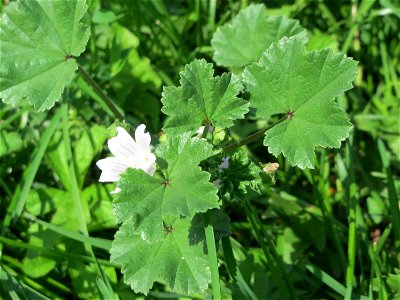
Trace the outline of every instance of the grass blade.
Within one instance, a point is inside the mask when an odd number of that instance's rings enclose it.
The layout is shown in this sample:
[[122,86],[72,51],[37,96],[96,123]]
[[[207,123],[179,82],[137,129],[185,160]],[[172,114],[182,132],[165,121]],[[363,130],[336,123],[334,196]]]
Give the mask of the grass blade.
[[305,266],[307,270],[311,272],[311,273],[325,284],[342,296],[345,296],[346,292],[346,287],[341,284],[328,274],[320,269],[316,266],[308,262]]
[[400,217],[399,200],[394,183],[390,167],[390,159],[389,154],[385,147],[384,143],[378,138],[378,147],[383,167],[384,172],[387,177],[387,181],[388,193],[390,205],[390,215],[393,226],[394,233],[395,237],[395,246],[398,254],[400,251]]
[[[3,226],[2,230],[1,235],[4,236],[13,218],[18,218],[21,214],[27,198],[28,194],[30,190],[48,144],[58,125],[63,113],[63,109],[61,107],[52,118],[50,123],[43,134],[38,144],[39,145],[37,149],[33,154],[30,160],[30,163],[23,173],[21,182],[17,187],[14,193],[10,203],[7,209],[6,215],[3,221]],[[0,258],[2,251],[2,244],[0,244]]]
[[55,232],[72,239],[83,243],[87,243],[94,247],[96,247],[108,251],[110,250],[112,241],[100,238],[96,238],[81,234],[71,230],[64,228],[58,226],[44,221],[39,219],[32,215],[24,211],[23,216],[27,219],[36,222]]
[[226,264],[230,275],[233,279],[234,278],[241,292],[246,299],[250,299],[255,300],[257,299],[257,297],[248,285],[247,283],[243,277],[239,268],[237,267],[235,259],[233,253],[232,246],[230,241],[230,237],[225,237],[221,240]]

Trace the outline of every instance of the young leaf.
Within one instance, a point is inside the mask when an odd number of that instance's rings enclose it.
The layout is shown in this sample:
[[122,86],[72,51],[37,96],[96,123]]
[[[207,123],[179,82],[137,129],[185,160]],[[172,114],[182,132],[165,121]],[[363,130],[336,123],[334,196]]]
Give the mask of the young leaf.
[[219,65],[238,68],[243,67],[253,62],[259,61],[261,55],[273,42],[277,42],[283,37],[289,37],[296,36],[305,43],[307,39],[306,31],[300,26],[298,21],[279,16],[268,17],[264,5],[251,5],[245,9],[240,11],[238,15],[230,22],[218,28],[213,37],[211,43],[214,50],[214,61]]
[[157,148],[156,153],[160,164],[160,160],[166,162],[168,166],[162,166],[162,177],[158,172],[153,176],[149,176],[140,170],[130,169],[123,175],[118,185],[121,189],[113,204],[117,222],[122,222],[128,218],[142,218],[147,215],[156,213],[162,216],[168,215],[193,217],[195,213],[208,211],[206,210],[219,207],[218,202],[217,191],[214,185],[209,182],[210,178],[210,174],[201,170],[199,163],[213,154],[212,147],[205,139],[191,138],[189,134],[185,134],[169,138]]
[[260,175],[261,170],[248,156],[246,152],[242,151],[236,151],[230,158],[229,163],[229,167],[221,170],[219,175],[220,181],[220,186],[219,190],[221,195],[228,195],[229,200],[244,200],[249,187],[255,191],[259,192],[262,182]]
[[84,50],[89,37],[89,28],[81,22],[87,8],[85,1],[80,0],[68,1],[64,0],[52,1],[44,1],[31,0],[25,1],[11,2],[4,10],[0,25],[0,54],[2,62],[2,67],[0,71],[0,96],[5,103],[18,104],[26,97],[29,103],[33,105],[35,109],[41,111],[51,108],[60,97],[65,86],[70,83],[77,67],[73,56],[79,56]]
[[269,152],[277,156],[281,153],[286,156],[290,164],[302,168],[308,167],[313,169],[314,148],[318,146],[327,147],[339,147],[342,140],[347,138],[352,125],[345,113],[333,99],[352,87],[352,81],[356,75],[357,62],[339,53],[335,53],[329,49],[307,52],[302,42],[295,38],[284,38],[279,42],[273,44],[263,55],[259,63],[254,63],[246,68],[244,72],[244,80],[251,95],[250,100],[251,106],[255,109],[257,118],[267,118],[275,114],[285,114],[287,118],[266,132],[264,145],[269,147]]
[[165,122],[164,130],[168,132],[181,133],[193,130],[197,130],[202,124],[210,122],[215,126],[224,128],[232,126],[234,120],[243,118],[248,111],[248,103],[236,97],[241,90],[242,86],[238,77],[232,74],[225,73],[221,76],[212,77],[214,72],[212,65],[203,60],[196,60],[185,66],[185,70],[180,73],[180,87],[168,87],[164,88],[162,100],[164,105],[162,111],[170,117]]

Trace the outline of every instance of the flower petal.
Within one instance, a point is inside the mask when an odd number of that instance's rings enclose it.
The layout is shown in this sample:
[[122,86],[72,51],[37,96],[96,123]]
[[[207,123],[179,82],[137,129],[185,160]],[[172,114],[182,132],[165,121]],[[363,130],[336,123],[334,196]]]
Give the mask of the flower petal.
[[147,153],[151,151],[150,148],[150,146],[151,138],[149,133],[145,133],[145,128],[147,127],[143,124],[141,124],[136,128],[135,133],[135,139],[137,146],[143,153]]
[[110,194],[117,194],[122,190],[117,186],[114,191],[110,192]]
[[130,159],[138,155],[138,148],[134,140],[133,139],[125,129],[121,127],[116,127],[118,134],[114,137],[109,140],[108,141],[108,146],[111,152],[114,156],[126,159]]
[[223,157],[222,159],[222,163],[217,167],[221,170],[224,169],[228,169],[229,165],[229,159],[231,158],[227,157]]
[[[201,138],[203,134],[205,126],[203,125],[204,126],[200,126],[198,130],[196,131],[197,135],[197,137]],[[208,131],[208,133],[212,133],[214,130],[213,126],[209,126]]]
[[120,175],[129,167],[124,161],[122,161],[116,157],[110,157],[103,159],[99,160],[96,164],[102,171],[99,181],[100,182],[115,182],[119,180],[120,179]]
[[144,172],[151,176],[154,174],[156,167],[156,157],[154,154],[150,153],[148,153],[143,159],[140,163],[137,164],[136,168],[142,169]]

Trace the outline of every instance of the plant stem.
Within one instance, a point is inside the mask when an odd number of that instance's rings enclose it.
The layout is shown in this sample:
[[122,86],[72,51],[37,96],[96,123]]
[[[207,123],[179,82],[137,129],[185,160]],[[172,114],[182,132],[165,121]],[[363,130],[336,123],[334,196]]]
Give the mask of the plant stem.
[[209,8],[208,25],[208,32],[211,36],[214,31],[215,27],[216,3],[216,0],[209,0]]
[[284,116],[276,122],[263,129],[260,130],[242,139],[238,142],[229,145],[223,148],[224,153],[225,152],[229,152],[234,150],[244,145],[246,145],[250,143],[259,139],[259,138],[264,136],[265,132],[280,123],[287,119],[287,116]]
[[213,296],[214,299],[222,299],[221,294],[221,290],[219,276],[217,256],[213,227],[212,222],[212,217],[211,210],[208,210],[204,215],[204,222],[206,241],[209,261],[211,273],[211,277]]
[[345,299],[352,299],[352,291],[355,279],[354,277],[355,267],[356,252],[357,242],[357,234],[356,211],[356,191],[357,187],[355,182],[354,171],[354,154],[352,148],[352,144],[353,136],[350,136],[349,140],[346,146],[347,154],[347,160],[346,164],[348,169],[348,180],[345,182],[346,186],[346,195],[349,202],[349,219],[348,242],[348,262],[346,270],[346,292]]
[[207,136],[210,125],[210,122],[206,122],[208,123],[205,123],[203,132],[202,133],[201,138],[206,138],[206,136]]
[[[78,186],[76,175],[76,171],[74,163],[74,159],[72,151],[70,135],[69,134],[70,127],[68,117],[68,104],[69,99],[68,90],[66,90],[63,95],[64,99],[61,109],[63,111],[62,120],[62,124],[63,142],[64,142],[66,158],[68,162],[68,173],[71,181],[71,185],[70,190],[73,201],[74,206],[71,212],[77,216],[77,220],[80,232],[89,237],[89,234],[86,222],[85,217],[83,202],[80,195],[80,190]],[[93,250],[91,243],[84,242],[83,245],[86,252],[90,257],[92,257],[95,263],[93,265],[97,273],[96,275],[101,275],[101,267],[98,262]]]
[[120,112],[117,108],[113,102],[103,91],[99,86],[89,75],[83,68],[79,63],[77,63],[78,67],[78,70],[80,74],[86,82],[90,84],[95,92],[97,93],[107,106],[108,106],[115,116],[117,118],[122,122],[125,118]]

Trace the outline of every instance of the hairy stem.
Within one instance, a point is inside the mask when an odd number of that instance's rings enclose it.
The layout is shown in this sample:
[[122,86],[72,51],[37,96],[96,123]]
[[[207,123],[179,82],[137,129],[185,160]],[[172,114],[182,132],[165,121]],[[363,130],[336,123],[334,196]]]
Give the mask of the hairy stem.
[[208,210],[204,215],[204,221],[206,241],[209,261],[211,273],[211,279],[213,295],[213,299],[222,299],[218,267],[217,255],[215,242],[214,231],[212,223],[212,217],[211,210]]
[[224,153],[225,152],[229,152],[234,150],[244,145],[246,145],[254,141],[255,141],[264,136],[265,132],[280,123],[287,119],[287,116],[284,116],[276,122],[272,124],[267,127],[260,130],[246,137],[235,143],[229,145],[223,148]]
[[201,138],[206,138],[207,135],[209,130],[210,124],[210,122],[206,122],[208,123],[205,123],[203,132],[202,133]]
[[82,67],[78,62],[78,70],[83,79],[89,84],[90,84],[93,89],[103,101],[110,109],[112,111],[116,118],[118,118],[121,122],[125,119],[124,117],[119,111],[113,102],[103,91],[99,86],[90,76]]

